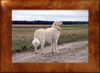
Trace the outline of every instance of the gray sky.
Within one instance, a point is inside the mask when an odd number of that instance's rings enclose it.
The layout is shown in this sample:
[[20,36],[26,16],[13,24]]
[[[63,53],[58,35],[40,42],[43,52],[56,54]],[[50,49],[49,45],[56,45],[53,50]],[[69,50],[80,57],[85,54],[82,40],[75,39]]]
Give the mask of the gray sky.
[[32,21],[37,20],[52,21],[88,21],[88,10],[12,10],[12,20],[21,20]]

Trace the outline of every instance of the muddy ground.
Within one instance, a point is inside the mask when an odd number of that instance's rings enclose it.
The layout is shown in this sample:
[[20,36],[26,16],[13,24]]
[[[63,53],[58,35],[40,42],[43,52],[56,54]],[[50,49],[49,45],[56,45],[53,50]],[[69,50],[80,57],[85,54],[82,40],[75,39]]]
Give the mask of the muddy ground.
[[38,50],[38,54],[36,54],[33,52],[24,52],[20,53],[12,54],[12,62],[15,63],[88,63],[88,41],[79,41],[77,42],[65,43],[60,45],[59,44],[57,48],[59,52],[60,53],[54,53],[50,52],[52,51],[50,46],[48,46],[44,48],[46,53],[45,54],[41,54],[40,51],[41,50]]

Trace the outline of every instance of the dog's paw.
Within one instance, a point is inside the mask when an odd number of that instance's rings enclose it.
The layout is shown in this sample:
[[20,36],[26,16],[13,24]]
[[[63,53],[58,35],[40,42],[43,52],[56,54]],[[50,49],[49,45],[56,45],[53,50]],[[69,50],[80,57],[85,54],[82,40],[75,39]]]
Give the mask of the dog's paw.
[[52,53],[55,53],[55,51],[52,51]]
[[42,52],[42,54],[45,54],[45,52]]

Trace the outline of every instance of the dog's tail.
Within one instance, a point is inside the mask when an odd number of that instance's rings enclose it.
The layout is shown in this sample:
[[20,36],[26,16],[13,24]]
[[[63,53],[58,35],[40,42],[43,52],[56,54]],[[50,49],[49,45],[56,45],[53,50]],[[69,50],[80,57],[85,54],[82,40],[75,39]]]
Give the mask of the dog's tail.
[[40,45],[40,41],[38,39],[34,39],[32,42],[33,46],[36,48]]

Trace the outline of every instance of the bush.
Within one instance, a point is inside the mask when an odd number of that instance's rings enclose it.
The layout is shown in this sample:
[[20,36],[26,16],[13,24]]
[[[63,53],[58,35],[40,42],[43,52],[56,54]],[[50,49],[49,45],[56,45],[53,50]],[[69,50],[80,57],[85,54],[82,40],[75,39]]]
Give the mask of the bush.
[[[34,47],[31,43],[31,40],[21,39],[19,40],[13,40],[13,44],[12,42],[13,46],[13,52],[12,50],[13,53],[17,52],[28,51],[34,51]],[[74,34],[76,33],[73,33],[69,34],[62,34],[59,39],[58,42],[58,44],[67,43],[77,41],[87,40],[88,38],[86,34],[76,34],[78,33]],[[47,46],[51,44],[47,43],[44,45]],[[40,47],[39,45],[38,50]],[[15,52],[15,50],[16,50],[16,51]]]
[[[25,27],[19,28],[20,27],[16,28],[16,27],[12,29],[12,53],[20,52],[27,51],[34,51],[34,47],[31,42],[32,42],[32,39],[34,34],[31,34],[35,32],[33,31],[37,30],[35,29],[41,27],[39,26],[37,27],[36,25],[36,27],[32,28],[34,27],[30,28],[31,27],[23,28]],[[89,39],[88,38],[88,33],[87,26],[63,26],[60,37],[59,36],[58,44],[67,43],[77,41],[81,41]],[[44,45],[47,46],[51,44],[47,43]],[[39,45],[38,50],[40,47]],[[47,25],[46,28],[48,27]],[[42,27],[44,27],[43,25]]]

